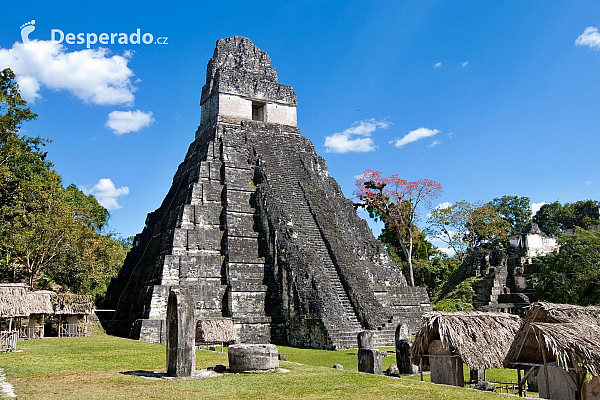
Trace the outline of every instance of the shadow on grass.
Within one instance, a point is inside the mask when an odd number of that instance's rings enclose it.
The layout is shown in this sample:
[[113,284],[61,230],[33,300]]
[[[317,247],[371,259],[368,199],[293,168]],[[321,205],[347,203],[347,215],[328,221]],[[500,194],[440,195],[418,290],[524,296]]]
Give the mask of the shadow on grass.
[[163,372],[158,372],[141,370],[138,370],[134,371],[126,371],[120,372],[121,374],[126,375],[130,375],[142,377],[147,378],[163,379],[167,377],[167,374]]

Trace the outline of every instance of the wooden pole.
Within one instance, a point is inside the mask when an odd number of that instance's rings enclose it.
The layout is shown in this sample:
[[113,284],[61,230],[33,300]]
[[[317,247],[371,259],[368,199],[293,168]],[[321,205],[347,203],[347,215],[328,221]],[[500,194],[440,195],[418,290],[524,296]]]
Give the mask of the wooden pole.
[[519,397],[522,397],[523,395],[523,387],[521,377],[521,369],[519,368],[517,368],[518,386],[518,393]]
[[423,380],[423,362],[422,357],[420,357],[419,362],[420,379],[422,382]]
[[550,397],[549,389],[548,372],[545,352],[543,347],[540,343],[540,345],[542,352],[543,364],[545,380],[546,391],[546,395]]

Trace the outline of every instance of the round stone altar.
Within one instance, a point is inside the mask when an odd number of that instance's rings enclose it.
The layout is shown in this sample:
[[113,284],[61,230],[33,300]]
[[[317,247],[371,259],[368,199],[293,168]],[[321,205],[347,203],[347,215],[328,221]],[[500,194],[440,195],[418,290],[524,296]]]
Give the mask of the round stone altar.
[[229,346],[228,351],[229,367],[229,371],[236,372],[267,370],[279,368],[278,351],[276,346],[271,344],[238,344]]

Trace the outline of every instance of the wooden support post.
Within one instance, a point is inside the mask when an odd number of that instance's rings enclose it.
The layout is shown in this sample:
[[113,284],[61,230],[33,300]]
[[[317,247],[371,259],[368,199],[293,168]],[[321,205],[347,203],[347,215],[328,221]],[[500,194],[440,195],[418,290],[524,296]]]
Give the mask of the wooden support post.
[[523,397],[523,383],[521,377],[521,369],[519,368],[517,368],[518,386],[518,393],[519,397]]
[[419,362],[419,368],[420,376],[420,380],[423,381],[423,362],[422,357],[420,357]]
[[546,361],[546,357],[544,349],[541,344],[540,345],[542,352],[543,364],[545,380],[546,392],[547,395],[550,395],[549,390],[548,370]]

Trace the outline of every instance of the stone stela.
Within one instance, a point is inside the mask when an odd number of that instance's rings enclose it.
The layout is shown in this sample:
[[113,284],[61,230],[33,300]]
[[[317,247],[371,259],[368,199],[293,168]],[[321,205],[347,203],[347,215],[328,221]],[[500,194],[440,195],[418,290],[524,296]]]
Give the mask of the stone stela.
[[414,333],[419,328],[422,312],[431,310],[425,287],[407,287],[406,279],[370,230],[367,223],[358,216],[351,201],[345,198],[339,185],[329,174],[325,160],[316,154],[313,144],[300,134],[297,124],[297,102],[294,88],[281,84],[267,54],[246,38],[237,36],[219,40],[207,67],[206,83],[202,89],[200,125],[185,157],[174,176],[172,186],[160,207],[147,216],[145,228],[137,237],[119,274],[110,284],[103,307],[117,310],[114,319],[104,322],[107,333],[152,342],[166,342],[167,302],[171,288],[186,287],[191,295],[196,319],[228,318],[233,322],[237,339],[243,343],[276,343],[328,349],[356,348],[357,333],[366,329],[377,331],[374,339],[377,345],[393,345],[395,326],[404,322]]
[[357,339],[359,347],[358,354],[358,371],[361,372],[382,375],[382,352],[377,349],[374,349],[375,345],[374,338],[374,333],[370,331],[363,331],[358,334]]
[[192,298],[188,290],[184,288],[178,289],[171,289],[168,300],[166,325],[167,331],[166,356],[167,360],[167,375],[173,377],[190,377],[194,374],[195,368],[195,337],[196,325],[194,315],[194,310]]

